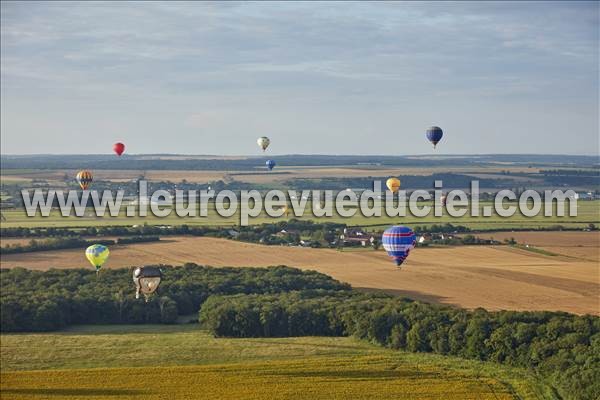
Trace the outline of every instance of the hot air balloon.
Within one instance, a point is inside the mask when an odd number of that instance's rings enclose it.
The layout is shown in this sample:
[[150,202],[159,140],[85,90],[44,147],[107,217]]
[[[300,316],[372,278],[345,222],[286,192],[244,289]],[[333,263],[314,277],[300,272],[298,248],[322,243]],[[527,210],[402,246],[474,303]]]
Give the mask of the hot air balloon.
[[94,244],[87,248],[85,253],[86,257],[89,261],[96,269],[96,274],[98,274],[103,264],[105,263],[109,256],[109,250],[106,246],[99,244]]
[[276,165],[275,161],[271,160],[267,160],[265,164],[266,164],[266,165],[270,172]]
[[125,150],[125,146],[123,143],[119,142],[118,142],[113,145],[113,151],[119,156],[123,155],[122,154]]
[[393,176],[386,181],[386,185],[388,188],[392,193],[396,193],[399,190],[401,181]]
[[133,271],[133,281],[136,287],[136,299],[138,299],[141,292],[144,296],[147,303],[149,298],[156,290],[159,286],[161,282],[162,277],[162,273],[158,267],[148,266],[138,267]]
[[395,261],[396,265],[400,266],[408,256],[411,249],[415,247],[416,241],[414,232],[409,228],[405,226],[393,226],[384,231],[382,238],[382,243],[389,256]]
[[437,144],[443,137],[443,132],[441,128],[436,126],[431,126],[433,127],[428,128],[426,132],[426,137],[433,145],[435,149]]
[[89,187],[93,179],[92,173],[86,170],[82,170],[77,173],[76,178],[77,181],[82,189],[85,190]]
[[270,140],[268,137],[264,136],[257,139],[257,143],[258,145],[263,151],[264,152],[269,145],[270,144]]

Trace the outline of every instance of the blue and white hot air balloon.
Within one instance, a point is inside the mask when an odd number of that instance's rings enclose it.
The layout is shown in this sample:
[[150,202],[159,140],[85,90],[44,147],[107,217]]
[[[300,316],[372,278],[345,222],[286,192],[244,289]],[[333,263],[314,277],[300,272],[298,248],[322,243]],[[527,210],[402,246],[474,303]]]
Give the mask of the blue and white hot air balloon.
[[416,245],[416,240],[414,232],[409,228],[405,226],[393,226],[384,231],[382,238],[382,243],[389,256],[395,261],[396,265],[400,266],[408,256],[410,251]]
[[265,164],[266,164],[266,165],[270,172],[276,165],[275,161],[271,160],[267,160]]
[[443,137],[443,132],[441,128],[437,126],[433,126],[429,128],[428,128],[426,132],[426,137],[433,145],[435,149],[437,144]]

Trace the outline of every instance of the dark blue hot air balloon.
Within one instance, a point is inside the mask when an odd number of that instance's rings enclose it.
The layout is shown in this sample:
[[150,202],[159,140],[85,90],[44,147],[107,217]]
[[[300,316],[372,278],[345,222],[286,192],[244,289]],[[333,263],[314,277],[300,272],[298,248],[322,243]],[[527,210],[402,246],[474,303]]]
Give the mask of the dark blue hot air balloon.
[[271,160],[267,160],[265,164],[266,164],[266,165],[270,172],[276,165],[275,161]]
[[393,226],[384,231],[382,238],[382,243],[389,256],[395,261],[396,265],[400,266],[408,256],[411,249],[415,247],[416,241],[414,232],[409,228],[405,226]]
[[428,128],[426,132],[426,136],[429,141],[433,144],[434,148],[436,147],[437,143],[441,140],[443,136],[443,132],[441,128],[437,126],[433,126],[429,128]]

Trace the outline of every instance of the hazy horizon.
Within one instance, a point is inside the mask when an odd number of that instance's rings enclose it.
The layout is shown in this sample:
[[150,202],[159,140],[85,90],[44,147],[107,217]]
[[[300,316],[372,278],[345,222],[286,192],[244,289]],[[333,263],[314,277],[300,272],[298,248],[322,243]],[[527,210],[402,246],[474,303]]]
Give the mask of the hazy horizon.
[[[1,146],[3,155],[66,154],[111,154],[114,141],[125,142],[127,154],[144,155],[159,154],[225,156],[262,156],[255,139],[266,134],[273,141],[266,154],[401,156],[522,154],[599,156],[599,2],[467,3],[338,3],[269,2],[265,3],[49,3],[1,2]],[[424,137],[429,125],[442,126],[445,135],[435,151]]]
[[[271,157],[273,158],[296,157],[361,157],[368,158],[375,157],[398,158],[431,159],[492,158],[497,157],[524,157],[528,156],[541,157],[558,157],[593,158],[600,164],[600,155],[596,154],[542,153],[486,153],[470,154],[466,153],[448,154],[440,153],[430,154],[426,153],[420,154],[352,154],[326,153],[292,153],[272,154],[268,153],[254,154],[232,154],[228,155],[218,154],[169,153],[127,153],[118,158],[120,160],[126,160],[127,158],[148,157],[185,157],[222,158],[240,159],[251,158],[263,159]],[[2,153],[0,157],[23,157],[23,158],[40,156],[41,157],[80,157],[85,156],[114,158],[115,154],[104,152],[106,153],[48,153],[14,154]]]

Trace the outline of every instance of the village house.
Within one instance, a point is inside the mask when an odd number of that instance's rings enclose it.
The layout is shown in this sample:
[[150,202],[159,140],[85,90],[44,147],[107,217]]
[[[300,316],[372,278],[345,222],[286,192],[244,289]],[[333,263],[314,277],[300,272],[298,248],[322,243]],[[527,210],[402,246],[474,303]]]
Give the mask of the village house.
[[344,228],[343,234],[339,236],[341,241],[343,245],[360,245],[364,247],[368,245],[372,245],[377,239],[373,234],[366,232],[359,228]]

